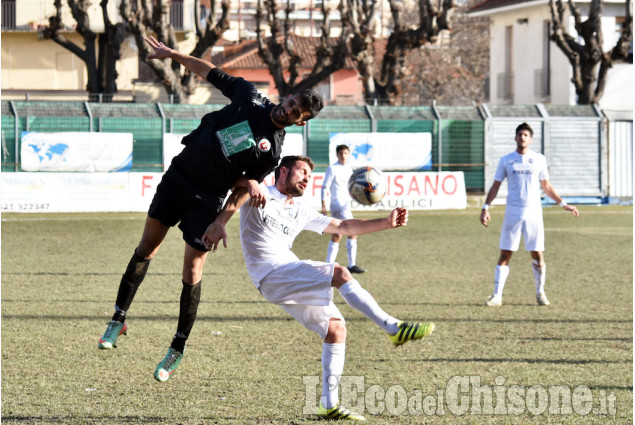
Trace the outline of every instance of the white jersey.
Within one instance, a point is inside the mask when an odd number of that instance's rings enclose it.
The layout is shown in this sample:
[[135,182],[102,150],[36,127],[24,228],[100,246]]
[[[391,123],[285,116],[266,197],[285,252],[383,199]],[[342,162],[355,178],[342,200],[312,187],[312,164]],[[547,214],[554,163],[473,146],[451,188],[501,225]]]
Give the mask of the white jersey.
[[545,156],[539,153],[529,151],[525,154],[520,154],[516,151],[506,155],[500,159],[494,180],[500,182],[507,178],[508,182],[507,207],[530,208],[540,208],[541,204],[541,180],[549,180],[549,175]]
[[268,186],[265,208],[252,208],[247,202],[240,208],[240,230],[241,242],[247,269],[254,285],[259,288],[261,280],[278,266],[300,260],[291,250],[294,239],[303,230],[310,230],[321,234],[333,219],[321,214],[314,210],[304,206],[295,199],[290,205],[285,205],[286,195],[281,194],[275,186]]
[[324,201],[326,196],[326,191],[329,190],[331,199],[330,206],[330,211],[340,211],[350,209],[351,198],[348,189],[348,182],[353,170],[351,166],[347,164],[343,165],[339,161],[328,167],[325,173],[324,180],[321,191],[321,200]]

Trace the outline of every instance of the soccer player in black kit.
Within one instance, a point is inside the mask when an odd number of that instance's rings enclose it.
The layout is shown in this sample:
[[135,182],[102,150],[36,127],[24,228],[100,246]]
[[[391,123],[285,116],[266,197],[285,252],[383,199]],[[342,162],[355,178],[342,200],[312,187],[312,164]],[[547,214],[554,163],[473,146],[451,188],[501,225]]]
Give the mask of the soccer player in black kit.
[[266,195],[258,185],[278,164],[285,133],[284,128],[293,125],[303,126],[306,121],[316,116],[323,107],[322,96],[311,90],[304,90],[286,98],[277,105],[259,93],[253,84],[241,78],[230,76],[207,61],[178,52],[150,37],[145,40],[155,51],[148,59],[172,59],[218,88],[232,102],[222,109],[205,115],[198,127],[183,139],[184,149],[172,162],[162,179],[150,206],[141,239],[120,282],[115,305],[115,312],[98,344],[99,349],[110,349],[116,346],[117,338],[127,331],[126,316],[137,290],[145,277],[150,261],[157,253],[169,229],[178,223],[183,235],[185,247],[179,317],[176,333],[165,357],[155,368],[154,378],[162,382],[167,381],[177,368],[185,351],[185,344],[194,323],[200,298],[202,271],[208,251],[201,240],[207,228],[215,219],[222,207],[224,198],[232,187],[247,187],[254,205],[264,205]]

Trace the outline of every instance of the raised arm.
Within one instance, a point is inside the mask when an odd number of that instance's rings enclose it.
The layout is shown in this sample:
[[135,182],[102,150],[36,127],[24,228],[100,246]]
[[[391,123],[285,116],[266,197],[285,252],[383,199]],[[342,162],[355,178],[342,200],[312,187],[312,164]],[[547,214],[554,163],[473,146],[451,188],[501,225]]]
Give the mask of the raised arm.
[[225,228],[226,224],[236,211],[242,206],[249,196],[249,194],[246,188],[236,188],[236,186],[226,201],[221,211],[215,220],[207,228],[201,240],[206,249],[216,252],[219,243],[222,238],[224,247],[227,248],[227,234]]
[[541,180],[541,185],[545,194],[555,201],[558,204],[563,207],[566,211],[570,211],[575,218],[579,217],[579,212],[575,206],[569,205],[558,195],[553,187],[548,180]]
[[487,227],[490,220],[489,206],[493,201],[496,197],[502,182],[495,180],[490,189],[486,197],[485,202],[481,211],[480,220],[483,225]]
[[375,232],[392,228],[406,226],[408,219],[408,210],[404,208],[397,208],[392,210],[388,217],[368,220],[364,219],[356,219],[340,220],[334,218],[324,231],[326,233],[349,235],[357,235]]
[[169,58],[179,63],[184,66],[189,70],[200,76],[205,81],[209,72],[209,71],[216,67],[212,63],[177,51],[166,46],[162,43],[157,41],[154,37],[150,36],[145,38],[146,42],[155,50],[155,53],[146,57],[149,59],[164,59]]

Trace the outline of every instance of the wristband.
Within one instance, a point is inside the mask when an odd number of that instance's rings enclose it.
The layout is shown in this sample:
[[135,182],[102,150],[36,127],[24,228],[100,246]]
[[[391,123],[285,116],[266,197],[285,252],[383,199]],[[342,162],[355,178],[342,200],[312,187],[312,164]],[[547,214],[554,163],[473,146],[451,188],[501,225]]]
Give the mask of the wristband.
[[489,204],[485,203],[482,208],[482,210],[488,210],[490,206]]
[[563,199],[559,204],[561,207],[565,207],[567,204]]

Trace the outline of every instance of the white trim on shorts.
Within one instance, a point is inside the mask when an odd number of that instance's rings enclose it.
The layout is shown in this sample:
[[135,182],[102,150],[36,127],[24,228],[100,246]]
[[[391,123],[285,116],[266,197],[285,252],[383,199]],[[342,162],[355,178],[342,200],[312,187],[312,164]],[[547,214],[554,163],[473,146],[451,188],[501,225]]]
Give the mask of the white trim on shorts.
[[525,251],[536,251],[543,252],[545,247],[544,226],[543,217],[541,208],[521,208],[507,207],[506,209],[499,242],[499,249],[510,251],[517,251],[519,247],[521,236],[524,238]]

